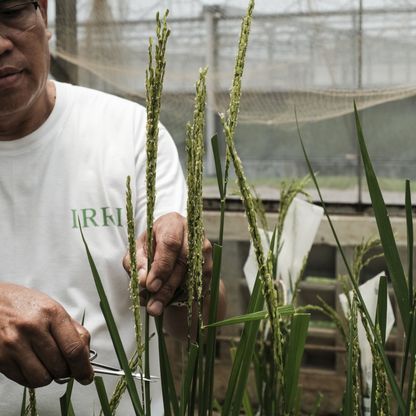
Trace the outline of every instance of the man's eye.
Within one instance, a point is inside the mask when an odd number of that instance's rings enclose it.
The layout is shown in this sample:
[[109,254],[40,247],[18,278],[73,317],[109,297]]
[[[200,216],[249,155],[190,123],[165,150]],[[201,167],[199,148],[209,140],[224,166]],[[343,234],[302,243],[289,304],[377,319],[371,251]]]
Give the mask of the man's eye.
[[15,8],[0,10],[0,17],[6,19],[15,19],[20,17],[24,14],[25,8],[26,7],[19,7]]

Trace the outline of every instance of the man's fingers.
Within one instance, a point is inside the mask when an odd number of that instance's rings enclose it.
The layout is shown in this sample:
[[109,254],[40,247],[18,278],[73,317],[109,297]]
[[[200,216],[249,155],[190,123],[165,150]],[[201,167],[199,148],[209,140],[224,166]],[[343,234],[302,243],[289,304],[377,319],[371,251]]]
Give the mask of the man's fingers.
[[212,250],[212,246],[208,239],[205,239],[203,245],[203,255],[204,259],[203,266],[203,284],[202,293],[205,295],[209,291],[212,274],[213,265]]
[[151,298],[147,305],[147,310],[150,315],[154,316],[158,316],[163,312],[163,308],[169,303],[173,296],[177,288],[181,285],[183,281],[183,277],[186,271],[186,265],[182,262],[178,262],[175,267],[170,277]]
[[187,254],[185,245],[182,240],[183,236],[179,234],[165,234],[157,241],[155,253],[151,268],[147,276],[146,287],[150,292],[156,292],[160,290],[164,283],[168,281],[176,268],[179,264],[185,271]]
[[[143,233],[136,242],[136,262],[137,266],[139,283],[142,287],[146,287],[147,254],[146,245],[147,240],[146,239],[146,235],[147,234]],[[123,259],[122,263],[125,270],[130,276],[131,270],[131,261],[129,252],[127,252]]]
[[13,360],[9,360],[8,359],[7,364],[2,365],[0,368],[0,372],[10,379],[21,385],[26,386],[28,382],[23,375],[20,369],[18,363]]
[[19,359],[18,364],[20,372],[24,379],[24,383],[27,387],[32,388],[44,387],[52,382],[53,378],[52,376],[45,367],[33,351],[28,347],[19,353]]
[[71,376],[73,377],[82,384],[88,384],[92,382],[93,378],[93,371],[89,357],[89,336],[84,328],[82,331],[80,325],[75,326],[74,322],[68,315],[66,317],[56,320],[51,327],[51,332],[69,368]]
[[70,374],[69,369],[63,356],[54,339],[50,335],[46,335],[43,337],[38,337],[32,341],[32,346],[33,350],[38,358],[49,373],[54,379],[68,377]]
[[146,288],[152,292],[157,292],[170,277],[174,270],[178,261],[186,261],[186,244],[185,219],[178,214],[171,213],[159,218],[155,223],[153,228],[154,234],[154,252],[153,261],[149,272],[146,278]]

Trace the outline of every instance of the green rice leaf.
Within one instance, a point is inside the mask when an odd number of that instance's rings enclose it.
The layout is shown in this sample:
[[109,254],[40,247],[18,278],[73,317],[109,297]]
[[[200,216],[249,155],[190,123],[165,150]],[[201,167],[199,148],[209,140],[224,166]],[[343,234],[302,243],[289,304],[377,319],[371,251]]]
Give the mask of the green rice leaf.
[[292,319],[291,328],[288,341],[286,363],[285,361],[284,373],[285,387],[284,391],[286,412],[289,414],[293,413],[295,407],[298,388],[298,383],[301,363],[302,359],[309,326],[310,314],[301,313],[295,313]]
[[299,124],[297,120],[296,109],[295,111],[295,115],[298,134],[299,139],[308,169],[316,189],[327,219],[342,259],[347,271],[350,283],[356,295],[364,314],[367,318],[369,325],[371,331],[374,339],[375,345],[380,354],[394,397],[396,400],[400,411],[405,412],[405,404],[398,385],[394,374],[385,352],[382,344],[373,324],[367,308],[358,287],[358,285],[352,273],[351,269],[339,240],[339,239],[334,226],[323,199],[322,194],[310,161],[305,148],[300,131]]
[[381,276],[380,278],[378,292],[378,297],[376,317],[376,323],[380,329],[381,339],[383,343],[386,337],[387,313],[387,299],[388,295],[387,288],[387,280],[386,276]]
[[225,198],[224,189],[224,185],[223,176],[219,148],[218,137],[216,133],[211,139],[211,143],[214,157],[218,187],[221,199]]
[[[233,415],[239,414],[247,383],[251,363],[253,359],[256,343],[257,334],[259,329],[260,320],[245,323],[242,335],[236,353],[235,360],[233,364],[225,400],[221,415],[230,415],[231,410]],[[258,312],[264,310],[264,297],[262,289],[262,282],[258,273],[248,307],[248,313]],[[276,240],[276,230],[272,237],[269,248],[269,252],[274,248]]]
[[[243,315],[237,316],[220,321],[204,326],[204,328],[220,327],[233,325],[243,323],[260,320],[268,318],[268,311],[259,311],[257,312],[251,313]],[[290,316],[295,312],[295,308],[291,305],[284,305],[277,308],[277,311],[280,316]]]
[[[211,409],[213,400],[214,362],[215,364],[216,348],[216,328],[210,327],[207,332],[205,348],[206,348],[205,359],[205,373],[203,391],[201,400],[203,401],[201,408],[201,413],[205,415],[208,408]],[[209,311],[208,324],[214,323],[217,317],[219,296],[220,273],[221,269],[222,253],[222,247],[217,244],[214,244],[213,249],[213,269],[211,283],[210,307]]]
[[260,362],[259,353],[258,351],[255,351],[253,355],[253,359],[252,359],[254,370],[256,388],[257,398],[258,402],[260,402],[260,398],[262,397],[262,385],[263,381],[265,378],[263,374],[262,366]]
[[[406,349],[408,344],[409,351],[407,355],[408,355],[409,359],[402,364],[408,364],[404,367],[402,375],[404,385],[404,378],[407,370],[408,377],[407,382],[408,386],[414,386],[415,368],[416,341],[414,335],[406,343]],[[414,390],[412,388],[408,388],[407,401],[406,416],[412,416],[410,411],[412,402],[412,395],[414,394]],[[415,307],[412,313],[411,321],[412,323],[411,334],[416,334],[416,330]],[[399,416],[403,414],[398,412]]]
[[347,346],[347,365],[346,384],[345,391],[343,399],[343,405],[342,412],[343,416],[349,416],[353,414],[353,391],[354,387],[353,368],[354,363],[353,358],[354,338],[357,336],[356,329],[354,326],[353,319],[349,319],[348,341]]
[[[243,404],[244,414],[247,416],[254,416],[254,413],[252,408],[247,390],[246,388],[244,393],[243,400]],[[231,357],[232,359],[232,363],[235,359],[236,349],[235,347],[231,348],[230,349]]]
[[28,388],[24,387],[23,394],[21,409],[21,416],[25,416],[26,403],[27,389]]
[[[385,276],[381,276],[380,279],[378,291],[378,297],[376,313],[376,324],[380,329],[381,338],[384,343],[386,336],[387,307],[387,300],[388,296],[387,285],[387,280]],[[376,414],[377,405],[376,398],[376,380],[375,369],[373,365],[372,385],[373,387],[371,391],[371,413]],[[403,386],[401,386],[401,391],[403,391]]]
[[190,346],[188,356],[188,361],[186,369],[185,375],[182,380],[181,393],[180,398],[181,396],[179,411],[179,416],[185,416],[190,397],[190,391],[189,386],[191,385],[193,377],[195,372],[195,368],[199,354],[199,346],[195,343],[191,343]]
[[[255,347],[257,334],[260,322],[260,320],[245,322],[244,327],[236,353],[228,383],[224,402],[221,415],[226,416],[230,415],[232,406],[239,409],[241,405],[235,400],[236,390],[244,391],[247,381],[248,374]],[[264,306],[264,297],[261,288],[261,282],[258,275],[255,284],[249,304],[248,309],[248,313],[258,312],[263,310]]]
[[[74,412],[73,407],[71,401],[71,397],[73,388],[74,380],[72,377],[69,382],[68,381],[66,390],[65,394],[60,398],[61,416],[74,416]],[[83,316],[82,322],[84,321],[84,317]]]
[[405,276],[389,218],[385,203],[369,156],[362,129],[356,105],[354,102],[354,109],[358,139],[369,191],[382,245],[384,250],[384,255],[389,272],[406,335],[408,334],[410,309],[409,294]]
[[100,401],[102,412],[104,416],[112,416],[112,414],[109,403],[107,394],[104,383],[102,377],[96,376],[95,375],[94,380],[94,381],[99,399]]
[[84,236],[79,218],[78,220],[81,236],[85,247],[88,259],[94,280],[100,300],[100,306],[108,328],[119,363],[125,374],[127,387],[136,416],[137,415],[143,415],[143,409],[141,405],[136,386],[133,379],[126,354],[114,318],[99,274]]
[[155,322],[157,330],[159,345],[159,355],[160,363],[161,379],[163,400],[164,404],[164,408],[165,416],[171,416],[171,407],[172,407],[174,415],[179,415],[179,406],[171,368],[169,358],[163,333],[163,319],[155,319]]
[[254,321],[256,321],[269,318],[268,317],[268,315],[267,311],[260,311],[252,313],[243,315],[241,315],[237,316],[220,321],[204,326],[204,328],[209,328],[227,326],[243,323]]
[[407,243],[408,265],[408,280],[409,302],[412,307],[413,302],[413,248],[414,244],[413,225],[412,205],[410,181],[406,179],[405,186],[405,200],[406,214],[407,236]]

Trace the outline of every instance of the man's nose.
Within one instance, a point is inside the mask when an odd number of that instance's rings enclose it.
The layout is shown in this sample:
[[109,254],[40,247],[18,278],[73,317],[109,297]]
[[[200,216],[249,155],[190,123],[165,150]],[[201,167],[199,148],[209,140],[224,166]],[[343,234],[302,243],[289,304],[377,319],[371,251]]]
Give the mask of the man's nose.
[[11,40],[7,37],[2,34],[1,29],[0,30],[0,55],[4,54],[4,53],[9,51],[13,49],[13,44]]

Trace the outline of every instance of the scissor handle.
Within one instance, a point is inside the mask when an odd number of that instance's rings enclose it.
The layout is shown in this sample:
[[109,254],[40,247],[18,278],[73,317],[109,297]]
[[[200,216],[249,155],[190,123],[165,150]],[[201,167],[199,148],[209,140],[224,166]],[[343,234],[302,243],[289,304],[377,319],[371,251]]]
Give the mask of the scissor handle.
[[[92,362],[97,358],[98,354],[96,350],[90,349],[89,352],[89,358],[90,362]],[[64,384],[68,383],[71,379],[71,377],[66,377],[64,378],[60,378],[54,379],[55,382],[59,384]]]

